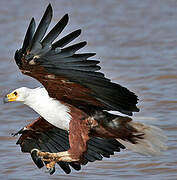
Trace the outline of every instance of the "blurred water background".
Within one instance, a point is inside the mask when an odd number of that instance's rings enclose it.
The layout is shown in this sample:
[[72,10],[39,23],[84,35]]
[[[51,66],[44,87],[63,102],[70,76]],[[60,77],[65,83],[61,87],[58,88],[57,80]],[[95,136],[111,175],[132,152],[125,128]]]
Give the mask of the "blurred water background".
[[177,179],[177,76],[177,1],[173,0],[113,0],[91,0],[87,1],[79,0],[36,0],[32,0],[28,1],[24,0],[0,0],[0,95],[1,97],[12,90],[22,86],[33,87],[40,86],[37,81],[20,73],[13,59],[14,53],[21,46],[29,21],[33,16],[39,21],[43,13],[49,2],[53,5],[54,13],[53,26],[67,12],[70,16],[70,22],[62,36],[71,31],[80,28],[83,30],[80,40],[88,40],[88,46],[81,51],[84,52],[97,52],[96,58],[101,60],[102,71],[110,78],[114,81],[129,88],[138,95],[140,100],[138,105],[141,111],[135,114],[134,119],[147,123],[156,125],[164,130],[169,139],[168,142],[169,149],[162,156],[156,157],[145,157],[128,151],[115,154],[112,158],[86,165],[78,172],[74,171],[69,175],[65,175],[61,170],[57,169],[56,175],[51,176],[36,168],[32,162],[30,156],[20,152],[20,147],[16,146],[17,137],[11,137],[11,133],[15,132],[30,122],[37,116],[34,112],[27,107],[17,103],[3,105],[0,101],[0,177],[2,180],[7,179],[15,180],[56,179],[88,179],[105,180],[109,179],[154,180],[158,179],[165,180],[173,180]]

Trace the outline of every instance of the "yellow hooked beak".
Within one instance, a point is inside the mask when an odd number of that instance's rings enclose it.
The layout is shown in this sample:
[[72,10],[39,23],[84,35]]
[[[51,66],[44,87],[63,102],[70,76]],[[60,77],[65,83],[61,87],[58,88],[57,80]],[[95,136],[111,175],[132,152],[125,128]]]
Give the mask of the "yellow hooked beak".
[[13,92],[5,96],[3,100],[5,104],[6,103],[9,102],[16,101],[16,100],[18,96],[17,92]]

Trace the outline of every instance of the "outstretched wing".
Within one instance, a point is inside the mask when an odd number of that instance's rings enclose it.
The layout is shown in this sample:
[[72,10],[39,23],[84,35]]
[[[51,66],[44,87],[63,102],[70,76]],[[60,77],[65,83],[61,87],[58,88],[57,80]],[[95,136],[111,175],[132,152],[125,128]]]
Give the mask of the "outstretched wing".
[[[25,127],[21,132],[22,134],[16,144],[20,144],[22,152],[32,153],[31,152],[31,150],[35,148],[45,152],[58,152],[65,151],[69,149],[69,143],[68,132],[64,130],[58,128],[52,125],[42,118],[39,118],[31,124]],[[109,139],[97,138],[93,137],[95,138],[91,138],[88,142],[88,149],[84,157],[85,157],[83,165],[85,165],[89,162],[93,162],[97,160],[102,160],[103,156],[108,158],[116,152],[119,152],[121,147],[121,149],[125,149],[125,147],[117,141],[113,139]],[[58,165],[63,169],[65,173],[69,174],[71,171],[71,167],[76,170],[80,170],[81,168],[81,164],[73,162],[72,163],[62,162],[58,162]],[[44,166],[43,162],[32,154],[31,155],[34,162],[38,167],[38,168],[42,168]],[[54,170],[53,172],[50,173],[54,173]]]
[[15,56],[15,60],[21,71],[25,74],[35,78],[46,88],[50,96],[64,102],[86,110],[89,107],[118,111],[130,115],[135,112],[140,110],[136,107],[137,101],[137,96],[126,88],[112,82],[107,78],[105,78],[104,74],[98,71],[100,68],[98,60],[90,60],[88,59],[96,54],[94,53],[75,53],[86,45],[86,41],[65,47],[68,44],[80,35],[81,31],[80,29],[73,32],[54,42],[54,41],[59,35],[68,23],[68,15],[63,16],[63,17],[45,37],[45,35],[52,18],[52,6],[49,4],[35,32],[35,21],[33,17],[28,28],[22,48],[16,51]]

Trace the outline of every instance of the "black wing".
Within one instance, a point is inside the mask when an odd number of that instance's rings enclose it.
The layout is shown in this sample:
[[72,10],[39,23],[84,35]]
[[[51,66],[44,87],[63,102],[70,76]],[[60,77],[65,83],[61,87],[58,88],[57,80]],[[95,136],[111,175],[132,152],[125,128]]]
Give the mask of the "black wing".
[[96,53],[75,53],[86,45],[86,41],[65,47],[68,44],[80,35],[81,31],[80,29],[73,32],[55,42],[54,41],[59,35],[68,23],[68,15],[65,15],[54,27],[46,36],[44,36],[52,18],[52,8],[50,3],[35,32],[35,21],[32,19],[26,34],[22,49],[16,51],[15,58],[17,64],[22,72],[27,75],[32,76],[42,83],[49,93],[50,96],[57,99],[78,107],[86,108],[89,106],[97,107],[102,109],[118,111],[130,115],[135,112],[140,110],[136,107],[137,101],[137,96],[126,88],[110,81],[110,79],[106,78],[103,73],[97,71],[102,68],[98,65],[99,60],[90,60],[87,58],[94,56]]
[[[36,121],[29,125],[21,131],[22,134],[16,144],[20,144],[22,152],[31,153],[31,150],[35,148],[45,152],[60,152],[65,151],[69,149],[69,145],[68,132],[64,130],[55,127],[46,121],[42,118],[40,118],[36,120]],[[102,160],[104,156],[105,157],[109,158],[110,156],[114,154],[114,152],[119,152],[121,147],[121,149],[125,149],[125,147],[116,140],[115,139],[111,139],[95,138],[96,137],[89,139],[88,145],[88,149],[85,155],[85,157],[84,161],[82,165],[86,165],[89,162],[93,162],[97,160]],[[71,167],[76,170],[80,170],[81,169],[81,164],[73,162],[72,163],[62,162],[58,162],[58,165],[63,169],[65,173],[69,174],[71,171]],[[44,165],[42,161],[36,156],[35,157],[32,153],[32,158],[35,164],[36,164],[38,168],[42,168]]]

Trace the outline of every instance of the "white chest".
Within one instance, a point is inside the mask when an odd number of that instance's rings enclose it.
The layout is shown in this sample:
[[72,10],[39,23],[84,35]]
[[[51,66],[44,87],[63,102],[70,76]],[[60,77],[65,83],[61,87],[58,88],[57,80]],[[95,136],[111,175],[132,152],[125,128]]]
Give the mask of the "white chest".
[[45,93],[41,93],[37,95],[39,96],[33,95],[31,94],[27,99],[25,102],[25,104],[29,106],[47,121],[53,125],[57,127],[65,130],[69,130],[69,123],[71,119],[71,115],[69,113],[70,111],[68,107],[63,104],[62,105],[59,101],[49,97],[48,94]]

